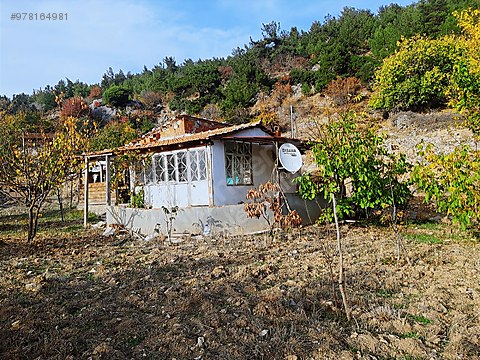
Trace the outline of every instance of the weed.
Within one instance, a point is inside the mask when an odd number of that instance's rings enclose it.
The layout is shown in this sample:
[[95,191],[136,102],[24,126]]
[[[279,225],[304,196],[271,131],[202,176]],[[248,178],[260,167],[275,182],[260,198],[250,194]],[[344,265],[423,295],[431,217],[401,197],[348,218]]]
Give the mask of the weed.
[[394,294],[395,293],[391,290],[385,289],[380,289],[375,292],[377,296],[384,298],[392,298]]
[[63,231],[69,233],[78,231],[84,228],[83,227],[82,225],[71,225],[64,228]]
[[400,338],[404,339],[411,338],[415,338],[413,339],[419,338],[419,336],[417,332],[408,332],[403,334],[402,335],[401,333]]
[[426,325],[430,324],[432,321],[429,319],[421,315],[416,315],[408,314],[407,317],[412,320],[416,322],[421,324]]
[[409,240],[425,244],[442,244],[443,242],[441,239],[433,235],[427,234],[417,233],[413,233],[415,234],[405,234],[405,237]]
[[412,222],[411,224],[415,229],[430,230],[439,230],[441,227],[441,223],[440,225],[437,221],[427,220],[429,221],[419,222]]
[[130,347],[134,347],[137,346],[142,343],[142,341],[146,338],[143,336],[135,336],[133,337],[128,339],[128,345],[129,343]]

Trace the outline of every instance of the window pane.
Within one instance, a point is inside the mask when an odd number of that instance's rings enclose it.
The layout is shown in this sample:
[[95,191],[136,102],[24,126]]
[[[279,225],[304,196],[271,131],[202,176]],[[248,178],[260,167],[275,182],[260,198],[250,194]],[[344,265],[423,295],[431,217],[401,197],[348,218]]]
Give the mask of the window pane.
[[153,158],[155,173],[155,179],[157,183],[160,183],[165,181],[165,160],[164,155],[157,155],[153,157]]
[[198,166],[199,176],[199,180],[204,180],[207,178],[206,163],[206,151],[202,149],[198,151]]
[[190,171],[190,175],[191,181],[197,181],[199,180],[198,169],[198,162],[197,157],[198,151],[191,151],[190,153],[189,151]]
[[188,178],[187,173],[187,153],[184,151],[177,153],[177,157],[178,175],[178,181],[181,182],[187,182]]
[[175,154],[168,154],[166,155],[167,165],[167,181],[176,181],[176,169],[175,158]]
[[225,159],[226,163],[226,179],[227,185],[233,185],[233,159],[232,155],[228,154],[227,154]]
[[252,184],[252,165],[251,144],[247,143],[225,143],[225,153],[226,177],[227,185],[247,185]]

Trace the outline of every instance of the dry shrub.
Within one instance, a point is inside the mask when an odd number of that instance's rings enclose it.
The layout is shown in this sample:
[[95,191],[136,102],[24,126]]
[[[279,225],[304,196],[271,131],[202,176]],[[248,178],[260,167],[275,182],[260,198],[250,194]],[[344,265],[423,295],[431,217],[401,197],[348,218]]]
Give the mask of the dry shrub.
[[292,69],[296,68],[301,69],[306,69],[308,66],[308,59],[304,57],[300,56],[295,56],[288,52],[278,54],[273,60],[266,58],[261,62],[261,66],[266,72],[271,74],[276,75],[283,73],[288,72]]
[[91,88],[90,93],[88,97],[90,99],[100,98],[102,93],[102,89],[98,86],[96,85]]
[[253,119],[256,121],[261,121],[262,124],[268,126],[274,125],[278,123],[278,117],[276,113],[272,111],[262,110],[260,114]]
[[[249,202],[244,204],[244,210],[249,218],[258,218],[263,217],[270,227],[270,234],[273,238],[273,232],[276,227],[287,229],[300,226],[303,221],[296,210],[289,210],[285,216],[282,211],[281,190],[278,184],[269,181],[259,185],[258,190],[255,188],[249,190],[246,197]],[[270,217],[273,212],[273,219]]]
[[233,67],[231,66],[220,66],[219,65],[218,70],[221,76],[222,82],[228,81],[232,75],[233,73]]
[[289,83],[285,83],[282,81],[278,81],[274,84],[272,92],[271,97],[278,105],[281,105],[284,100],[291,95],[292,91],[292,87]]
[[329,83],[325,92],[327,96],[329,96],[336,105],[341,106],[345,105],[355,100],[359,94],[363,86],[358,78],[352,77],[344,78],[339,77]]
[[90,108],[83,98],[79,97],[75,97],[64,100],[62,103],[60,114],[62,118],[73,117],[79,118],[83,116],[87,116],[90,112]]
[[142,103],[148,108],[153,108],[160,104],[162,104],[163,98],[162,94],[159,92],[150,91],[146,91],[146,92],[142,94],[141,99]]

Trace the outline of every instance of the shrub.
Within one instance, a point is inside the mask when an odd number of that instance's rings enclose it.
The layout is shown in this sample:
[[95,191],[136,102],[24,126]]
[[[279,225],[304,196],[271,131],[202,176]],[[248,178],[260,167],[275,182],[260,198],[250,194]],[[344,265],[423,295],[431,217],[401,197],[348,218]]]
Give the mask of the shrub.
[[87,116],[90,112],[90,109],[86,102],[80,97],[73,97],[63,101],[60,114],[62,118],[72,117],[79,118],[83,116]]
[[369,210],[384,208],[388,206],[405,204],[410,195],[407,183],[400,180],[409,168],[404,155],[396,156],[388,153],[383,145],[383,138],[379,136],[374,128],[361,129],[354,121],[355,117],[353,113],[348,113],[338,120],[334,120],[326,124],[319,124],[318,141],[313,144],[312,150],[318,170],[313,173],[297,178],[300,193],[303,198],[312,199],[319,195],[331,200],[332,193],[337,200],[337,212],[339,217],[352,216],[359,216],[362,211],[367,217]]
[[452,77],[455,67],[464,51],[461,43],[451,36],[447,36],[441,39],[433,40],[419,36],[408,39],[403,39],[399,44],[399,49],[396,53],[385,59],[383,64],[377,71],[375,76],[374,94],[369,105],[375,108],[388,110],[393,108],[406,109],[419,109],[423,107],[434,107],[446,105],[448,100],[448,93],[452,84]]
[[88,98],[90,99],[94,99],[99,98],[102,94],[102,90],[99,86],[95,85],[90,90],[90,92]]
[[107,89],[103,94],[102,98],[104,103],[113,106],[122,107],[126,105],[130,99],[131,94],[132,94],[131,90],[125,88],[121,86],[113,85]]
[[352,77],[345,78],[337,77],[337,79],[330,82],[326,89],[325,94],[330,97],[335,104],[341,106],[346,104],[355,99],[355,98],[359,93],[362,88],[362,85],[359,79]]

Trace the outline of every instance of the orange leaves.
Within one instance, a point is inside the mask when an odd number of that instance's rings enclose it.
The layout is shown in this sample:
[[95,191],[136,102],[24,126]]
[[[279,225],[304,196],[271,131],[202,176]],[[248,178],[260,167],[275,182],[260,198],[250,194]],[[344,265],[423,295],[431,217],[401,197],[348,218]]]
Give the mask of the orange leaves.
[[278,184],[269,181],[260,185],[258,189],[250,189],[247,194],[246,199],[251,201],[251,202],[244,204],[244,210],[249,218],[258,218],[262,217],[266,220],[272,231],[274,227],[287,228],[296,227],[302,224],[302,220],[298,213],[294,210],[288,209],[286,216],[283,212],[283,205],[280,197],[282,193]]
[[87,103],[80,97],[73,97],[62,101],[62,105],[61,109],[60,114],[62,118],[70,117],[74,117],[79,118],[85,116],[89,114],[90,110]]
[[326,93],[334,102],[336,104],[340,106],[344,105],[352,101],[355,101],[356,97],[360,92],[363,88],[360,80],[354,77],[350,77],[346,78],[337,77],[337,79],[331,81],[328,85],[326,89]]

